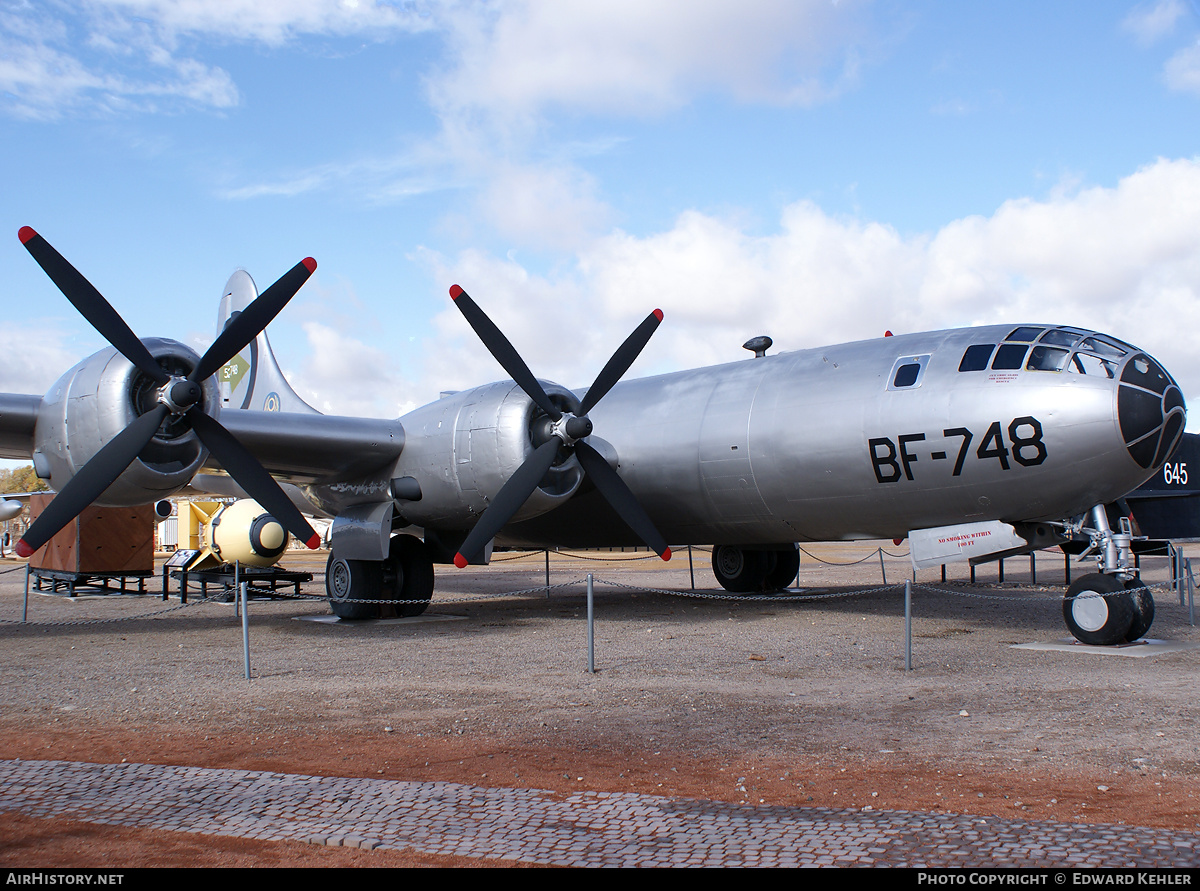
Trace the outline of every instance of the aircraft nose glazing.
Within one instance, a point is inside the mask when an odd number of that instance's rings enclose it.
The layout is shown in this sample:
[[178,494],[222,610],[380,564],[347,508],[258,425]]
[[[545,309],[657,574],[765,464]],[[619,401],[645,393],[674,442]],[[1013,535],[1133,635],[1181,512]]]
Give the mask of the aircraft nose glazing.
[[1126,361],[1120,376],[1118,396],[1118,418],[1122,436],[1131,457],[1142,467],[1148,470],[1160,466],[1171,453],[1183,432],[1186,420],[1186,407],[1182,393],[1174,380],[1157,361],[1143,353],[1135,353]]

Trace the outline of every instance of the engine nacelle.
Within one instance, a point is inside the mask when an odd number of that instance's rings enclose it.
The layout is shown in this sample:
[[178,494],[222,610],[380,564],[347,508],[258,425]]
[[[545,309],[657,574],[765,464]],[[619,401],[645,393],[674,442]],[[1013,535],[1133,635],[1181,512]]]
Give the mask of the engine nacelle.
[[[116,350],[109,347],[85,359],[63,375],[44,397],[38,414],[33,461],[39,477],[46,479],[55,490],[60,490],[104,446],[141,415],[156,405],[158,386]],[[186,486],[201,466],[207,454],[188,422],[170,414],[141,454],[94,503],[119,507],[142,504],[169,496]],[[168,339],[148,338],[142,342],[169,375],[187,375],[200,359],[196,353],[184,345]],[[214,418],[220,410],[215,377],[203,382],[201,404],[204,411]]]
[[[397,510],[408,523],[423,526],[469,528],[489,505],[502,486],[549,434],[548,418],[517,385],[508,380],[458,392],[404,416],[401,421],[408,436],[405,448],[397,464],[396,477],[412,477],[420,484],[421,500],[397,500]],[[578,489],[584,473],[572,450],[563,449],[559,458],[515,517],[516,522],[543,514],[564,503]],[[578,410],[579,400],[567,389],[545,381],[541,382],[554,404],[565,410]]]
[[222,562],[229,563],[239,562],[244,565],[263,567],[271,566],[281,557],[287,546],[289,535],[279,522],[255,501],[244,499],[221,508],[212,518],[209,525],[209,547]]

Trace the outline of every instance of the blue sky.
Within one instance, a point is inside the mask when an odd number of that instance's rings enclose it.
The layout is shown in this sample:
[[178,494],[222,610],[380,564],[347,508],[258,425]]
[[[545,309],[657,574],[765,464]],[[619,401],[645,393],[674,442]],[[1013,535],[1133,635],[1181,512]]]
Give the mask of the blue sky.
[[202,347],[213,336],[217,299],[231,270],[246,267],[262,288],[309,254],[320,268],[268,332],[297,390],[325,412],[392,416],[450,390],[503,376],[452,307],[446,290],[457,281],[489,311],[540,376],[584,386],[633,326],[657,305],[667,317],[633,374],[739,359],[747,337],[768,332],[781,350],[908,331],[1001,321],[1042,321],[1098,327],[1159,356],[1195,400],[1200,386],[1192,344],[1200,316],[1200,10],[1192,0],[1087,3],[814,2],[380,2],[376,0],[49,0],[0,3],[0,149],[7,174],[0,195],[0,290],[9,320],[0,332],[0,390],[35,393],[101,343],[18,244],[18,227],[33,225],[99,287],[139,334],[170,336]]

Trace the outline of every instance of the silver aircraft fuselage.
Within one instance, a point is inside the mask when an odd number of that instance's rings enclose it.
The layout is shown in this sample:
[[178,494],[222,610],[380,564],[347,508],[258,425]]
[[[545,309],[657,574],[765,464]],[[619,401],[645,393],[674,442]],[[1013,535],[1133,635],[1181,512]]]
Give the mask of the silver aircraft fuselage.
[[[1115,500],[1140,485],[1165,459],[1183,427],[1183,400],[1175,383],[1150,356],[1125,343],[1081,329],[1006,325],[898,336],[799,351],[620,383],[590,414],[618,459],[617,470],[670,542],[753,544],[906,536],[910,530],[983,520],[1024,521],[1061,520]],[[608,546],[637,544],[636,539],[586,484],[567,503],[540,517],[509,525],[498,541],[516,545]]]

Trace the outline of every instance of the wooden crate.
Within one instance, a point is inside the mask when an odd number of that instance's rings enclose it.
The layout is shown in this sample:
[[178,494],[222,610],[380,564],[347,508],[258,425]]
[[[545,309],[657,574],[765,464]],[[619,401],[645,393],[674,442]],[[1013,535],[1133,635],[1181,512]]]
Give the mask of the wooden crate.
[[[153,572],[153,538],[155,518],[154,504],[134,507],[90,507],[65,527],[31,557],[30,568],[81,573]],[[37,493],[31,496],[30,512],[35,519],[55,496]]]

